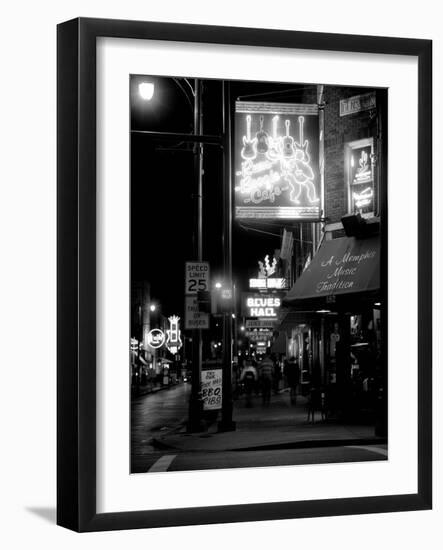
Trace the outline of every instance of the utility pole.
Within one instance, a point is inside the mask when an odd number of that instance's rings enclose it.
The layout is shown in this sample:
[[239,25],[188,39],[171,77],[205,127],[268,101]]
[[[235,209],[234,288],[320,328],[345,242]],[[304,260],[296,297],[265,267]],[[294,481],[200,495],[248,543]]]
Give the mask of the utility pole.
[[[197,432],[202,430],[202,402],[200,389],[201,383],[202,349],[202,332],[200,328],[192,331],[192,383],[190,400],[189,405],[189,413],[188,432]],[[203,142],[194,142],[194,149],[195,199],[196,208],[195,251],[196,259],[201,262],[203,254],[202,197],[203,189],[203,183],[202,179],[203,171]],[[194,135],[201,135],[203,132],[202,91],[202,85],[201,80],[195,78],[194,85]]]
[[232,384],[232,314],[234,310],[234,300],[232,274],[232,184],[231,179],[232,175],[231,156],[231,114],[230,85],[228,81],[223,81],[223,259],[224,287],[230,290],[231,294],[230,302],[231,307],[224,311],[223,316],[223,367],[222,386],[223,390],[222,399],[222,416],[219,426],[220,431],[235,431],[235,423],[232,419],[233,407]]

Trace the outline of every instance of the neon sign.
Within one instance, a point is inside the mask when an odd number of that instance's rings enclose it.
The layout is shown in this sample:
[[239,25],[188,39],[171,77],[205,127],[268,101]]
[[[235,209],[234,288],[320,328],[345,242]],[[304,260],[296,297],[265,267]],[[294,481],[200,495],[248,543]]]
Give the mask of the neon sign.
[[136,351],[142,349],[142,345],[136,338],[132,337],[130,341],[131,352],[132,351]]
[[163,331],[159,329],[155,328],[155,329],[150,330],[147,335],[147,343],[150,348],[154,349],[158,349],[164,345],[165,341],[165,335]]
[[281,297],[277,294],[262,294],[244,293],[244,312],[246,317],[254,317],[268,319],[277,319],[279,309],[281,306]]
[[[369,183],[372,179],[372,173],[370,164],[368,164],[368,154],[365,149],[362,149],[360,157],[358,161],[358,167],[355,172],[352,184],[355,185]],[[355,166],[354,155],[351,155],[351,167],[354,168]]]
[[375,194],[374,179],[374,169],[375,159],[373,138],[366,138],[352,142],[349,142],[346,147],[348,158],[348,197],[349,212],[358,212],[363,216],[367,217],[373,215],[374,209]]
[[167,333],[166,344],[167,349],[173,354],[176,354],[181,347],[182,347],[181,332],[179,328],[179,322],[180,318],[177,316],[172,316],[168,318],[170,324],[170,328],[165,332]]
[[273,257],[272,262],[270,262],[269,255],[265,255],[264,262],[258,260],[259,269],[257,278],[253,278],[249,279],[249,288],[266,289],[285,289],[287,286],[287,281],[283,278],[275,276],[278,270],[277,265],[278,263],[277,258]]
[[[318,112],[309,105],[294,105],[282,110],[282,104],[273,103],[245,105],[237,101],[236,130],[236,147],[239,152],[240,162],[236,163],[235,201],[237,218],[267,218],[316,219],[320,213],[320,200],[317,189],[315,170],[318,159],[318,120],[316,116],[305,116],[305,114],[314,115]],[[309,140],[305,136],[307,127],[309,127]]]
[[250,278],[249,281],[249,287],[255,289],[287,289],[287,280],[284,278]]
[[356,207],[356,208],[361,209],[366,206],[371,205],[372,201],[374,195],[373,190],[371,187],[367,187],[360,193],[353,192],[352,197],[353,195],[353,200]]
[[259,261],[258,263],[259,267],[259,278],[262,277],[264,278],[269,277],[275,273],[276,272],[277,264],[277,260],[274,256],[272,263],[272,265],[269,261],[269,255],[265,255],[264,262]]

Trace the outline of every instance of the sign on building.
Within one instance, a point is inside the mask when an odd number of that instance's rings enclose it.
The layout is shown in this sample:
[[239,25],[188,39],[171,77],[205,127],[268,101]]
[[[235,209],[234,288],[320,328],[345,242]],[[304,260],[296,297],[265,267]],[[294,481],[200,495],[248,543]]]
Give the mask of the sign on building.
[[271,339],[273,335],[273,331],[269,329],[252,329],[254,330],[250,330],[246,331],[245,336],[254,342],[267,342]]
[[288,288],[287,280],[285,278],[273,277],[271,278],[253,278],[249,279],[249,288],[254,289],[284,289]]
[[276,293],[274,294],[250,293],[243,293],[242,307],[244,316],[247,317],[254,317],[262,319],[277,319],[281,304],[281,295]]
[[314,104],[303,104],[237,101],[235,117],[235,217],[239,219],[284,219],[317,221],[320,216],[319,165],[319,139],[318,106]]
[[168,318],[170,324],[170,328],[165,331],[167,335],[165,344],[168,350],[173,354],[177,354],[179,349],[182,347],[181,332],[179,325],[180,318],[174,315]]
[[376,97],[375,92],[371,92],[366,94],[358,95],[348,98],[340,100],[340,117],[350,115],[355,113],[372,109],[376,108]]
[[162,347],[166,341],[166,337],[164,333],[161,329],[155,328],[151,330],[150,330],[147,335],[147,344],[150,348],[154,349],[158,349]]
[[201,389],[203,404],[203,410],[214,410],[222,408],[222,369],[211,369],[209,370],[202,370],[201,375]]
[[359,213],[364,217],[369,217],[373,215],[375,210],[376,191],[374,173],[374,145],[373,138],[365,138],[363,139],[347,143],[345,147],[345,159],[347,172],[348,202],[348,209],[349,213]]
[[246,320],[245,325],[246,329],[262,329],[271,328],[275,327],[275,326],[278,321],[276,318],[271,318],[266,320],[248,319]]
[[288,231],[285,227],[283,231],[282,241],[280,253],[280,258],[283,260],[288,260],[292,257],[293,251],[293,235],[292,231]]

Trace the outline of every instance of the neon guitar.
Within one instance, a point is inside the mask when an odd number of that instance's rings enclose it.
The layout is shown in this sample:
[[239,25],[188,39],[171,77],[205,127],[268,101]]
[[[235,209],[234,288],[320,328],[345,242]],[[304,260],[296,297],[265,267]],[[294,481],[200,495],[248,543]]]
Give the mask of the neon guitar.
[[299,125],[299,143],[296,142],[295,161],[295,176],[297,183],[304,184],[306,181],[314,179],[314,174],[310,164],[310,157],[308,151],[309,142],[304,140],[304,117],[300,116],[298,119]]
[[267,132],[263,130],[263,126],[264,118],[263,116],[260,116],[260,129],[256,134],[256,141],[257,139],[256,148],[257,152],[262,154],[266,154],[269,148],[268,140],[268,136]]
[[279,117],[278,115],[275,115],[272,120],[272,135],[269,139],[268,135],[268,145],[267,158],[273,161],[279,158],[278,142],[277,129]]
[[282,139],[282,153],[283,157],[287,158],[291,158],[294,157],[294,141],[293,137],[289,135],[290,124],[290,120],[288,119],[286,120],[285,121],[286,130],[286,134]]
[[246,136],[243,136],[243,147],[241,153],[242,158],[245,160],[250,160],[255,158],[257,154],[256,147],[257,138],[251,139],[251,116],[247,114],[246,119],[246,125],[247,127]]

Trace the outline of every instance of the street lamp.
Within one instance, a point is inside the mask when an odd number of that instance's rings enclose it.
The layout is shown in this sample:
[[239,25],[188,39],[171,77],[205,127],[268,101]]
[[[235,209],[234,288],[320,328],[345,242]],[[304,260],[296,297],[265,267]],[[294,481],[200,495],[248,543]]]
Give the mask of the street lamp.
[[155,87],[153,82],[141,82],[138,87],[141,98],[146,101],[150,101],[153,98],[154,92]]
[[151,304],[150,306],[150,310],[151,312],[155,312],[156,310],[156,306],[155,304]]

